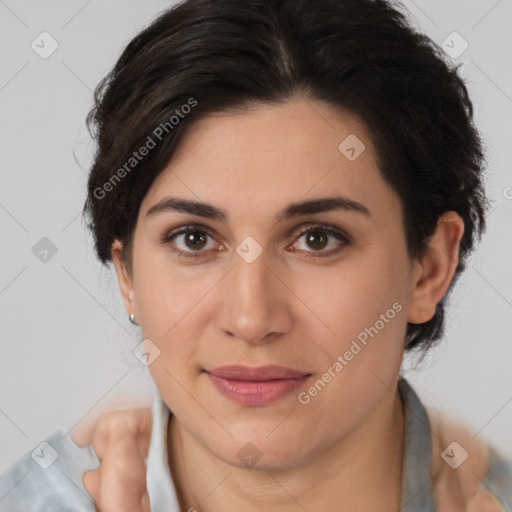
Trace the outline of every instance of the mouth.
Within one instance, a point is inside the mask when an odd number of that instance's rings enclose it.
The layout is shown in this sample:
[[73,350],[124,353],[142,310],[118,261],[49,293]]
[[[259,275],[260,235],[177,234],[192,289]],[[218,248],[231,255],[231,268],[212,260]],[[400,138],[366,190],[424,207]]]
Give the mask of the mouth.
[[274,365],[259,367],[229,366],[218,367],[208,370],[204,370],[215,387],[222,395],[241,405],[248,406],[263,406],[275,402],[292,392],[312,375],[299,370]]

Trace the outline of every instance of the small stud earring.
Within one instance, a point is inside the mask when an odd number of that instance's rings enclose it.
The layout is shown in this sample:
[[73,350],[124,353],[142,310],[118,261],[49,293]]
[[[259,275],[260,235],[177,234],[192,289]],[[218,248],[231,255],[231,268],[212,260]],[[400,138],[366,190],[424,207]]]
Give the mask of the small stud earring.
[[129,319],[132,324],[137,325],[135,322],[135,316],[132,312],[130,315],[129,313]]

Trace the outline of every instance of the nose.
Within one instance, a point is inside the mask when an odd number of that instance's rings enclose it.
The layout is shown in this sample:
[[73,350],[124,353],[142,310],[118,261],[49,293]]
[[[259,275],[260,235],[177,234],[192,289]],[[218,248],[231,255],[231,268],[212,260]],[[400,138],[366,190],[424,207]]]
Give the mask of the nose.
[[264,251],[250,264],[236,253],[233,258],[233,268],[223,281],[221,291],[220,310],[217,316],[218,327],[230,337],[236,338],[249,344],[263,344],[273,341],[291,329],[292,321],[288,303],[291,293],[284,283],[286,279],[275,270],[275,264],[271,267]]

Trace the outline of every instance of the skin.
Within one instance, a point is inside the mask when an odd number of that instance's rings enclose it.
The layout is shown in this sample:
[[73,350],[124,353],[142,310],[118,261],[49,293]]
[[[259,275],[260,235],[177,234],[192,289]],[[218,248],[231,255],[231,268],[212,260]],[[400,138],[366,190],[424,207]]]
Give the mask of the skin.
[[92,445],[96,454],[100,461],[98,468],[84,473],[83,480],[86,489],[95,502],[98,509],[102,512],[150,512],[150,501],[146,486],[146,469],[145,460],[148,456],[152,424],[152,413],[150,408],[144,407],[138,407],[130,409],[117,411],[111,411],[102,415],[92,428],[76,430],[72,433],[73,441],[80,446]]
[[[143,336],[161,351],[148,368],[163,399],[173,412],[169,426],[168,453],[173,478],[183,510],[281,510],[399,510],[400,500],[405,416],[396,390],[403,355],[407,322],[422,323],[432,318],[453,277],[464,226],[456,212],[444,213],[422,259],[411,261],[407,253],[399,197],[381,177],[369,131],[356,116],[318,101],[297,97],[281,106],[266,105],[241,112],[211,115],[199,121],[182,142],[170,165],[158,176],[141,205],[134,235],[131,270],[122,261],[120,241],[112,246],[112,256],[124,305],[140,325]],[[228,364],[255,366],[277,364],[313,374],[297,391],[261,408],[238,405],[218,392],[202,369]],[[299,403],[297,393],[308,390],[350,347],[357,335],[371,326],[397,302],[403,307],[307,405]],[[342,210],[332,210],[277,222],[273,218],[291,202],[328,197],[337,194],[363,204],[371,215]],[[226,222],[173,211],[147,216],[148,210],[167,196],[207,202],[228,212]],[[347,233],[353,242],[346,244],[329,235],[325,247],[299,234],[319,222]],[[160,240],[172,230],[199,223],[208,233],[199,253],[182,235],[164,243]],[[367,147],[355,161],[349,161],[337,147],[350,134],[355,134]],[[251,264],[237,254],[236,247],[250,235],[264,250]],[[255,465],[248,468],[238,457],[239,450],[250,441],[262,455]],[[196,259],[178,257],[170,247],[196,255]],[[329,256],[307,257],[332,252],[339,246],[340,251]]]

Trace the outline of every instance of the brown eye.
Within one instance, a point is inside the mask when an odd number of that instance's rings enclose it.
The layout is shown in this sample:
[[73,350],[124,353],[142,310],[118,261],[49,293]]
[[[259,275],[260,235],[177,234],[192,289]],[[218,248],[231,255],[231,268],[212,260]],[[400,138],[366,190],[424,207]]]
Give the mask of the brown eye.
[[200,249],[204,247],[207,241],[207,235],[201,231],[195,230],[193,231],[189,231],[185,232],[184,242],[189,248],[196,249]]
[[310,245],[313,249],[319,250],[323,249],[328,243],[328,238],[330,237],[323,232],[319,230],[314,230],[309,232],[308,236],[306,236],[306,243]]
[[[302,231],[297,238],[297,241],[304,239],[303,248],[298,249],[304,252],[309,253],[307,257],[324,257],[334,255],[341,251],[344,247],[352,244],[352,238],[343,232],[328,226],[320,225],[315,225],[306,230]],[[297,243],[295,241],[294,247]]]
[[[215,247],[215,242],[212,236],[207,231],[196,226],[188,226],[177,231],[171,232],[167,234],[162,238],[161,243],[167,246],[180,257],[189,258],[193,258],[198,257],[207,252]],[[208,247],[209,238],[213,241],[213,245]]]

